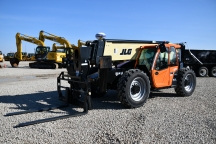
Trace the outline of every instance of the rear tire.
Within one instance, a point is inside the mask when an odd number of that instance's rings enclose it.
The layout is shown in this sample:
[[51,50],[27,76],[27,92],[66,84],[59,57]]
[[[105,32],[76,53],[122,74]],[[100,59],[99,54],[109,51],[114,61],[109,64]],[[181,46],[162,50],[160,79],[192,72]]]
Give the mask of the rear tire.
[[177,87],[175,89],[176,93],[181,96],[188,96],[192,95],[195,89],[196,85],[196,78],[195,74],[193,70],[188,68],[183,68],[185,69],[180,69],[178,73],[177,82]]
[[208,68],[206,67],[200,67],[198,71],[198,76],[201,77],[206,77],[208,74]]
[[148,76],[142,71],[138,69],[131,69],[125,72],[124,73],[119,80],[118,85],[118,89],[117,87],[118,92],[118,96],[120,100],[123,105],[129,108],[135,108],[143,106],[147,99],[148,99],[150,92],[150,82]]
[[212,77],[216,77],[216,66],[214,67],[212,67],[210,73],[208,74]]

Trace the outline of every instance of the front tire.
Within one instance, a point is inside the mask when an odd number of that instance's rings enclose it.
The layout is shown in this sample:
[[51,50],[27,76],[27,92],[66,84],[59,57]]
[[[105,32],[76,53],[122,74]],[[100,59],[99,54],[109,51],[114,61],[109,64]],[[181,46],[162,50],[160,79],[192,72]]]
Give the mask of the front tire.
[[150,82],[148,76],[142,71],[138,69],[131,69],[125,72],[124,73],[119,80],[118,85],[118,89],[117,87],[118,92],[118,96],[120,100],[123,105],[129,108],[137,108],[143,106],[147,99],[148,99],[150,92]]
[[188,96],[192,95],[195,89],[196,85],[196,76],[193,70],[188,68],[183,68],[185,69],[180,69],[178,73],[177,82],[177,87],[175,89],[176,93],[181,96]]

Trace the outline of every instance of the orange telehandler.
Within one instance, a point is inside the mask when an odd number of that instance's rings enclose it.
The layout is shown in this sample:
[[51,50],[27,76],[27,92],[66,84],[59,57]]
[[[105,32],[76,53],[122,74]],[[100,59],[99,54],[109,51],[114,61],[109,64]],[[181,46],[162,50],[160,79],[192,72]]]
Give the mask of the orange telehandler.
[[[118,92],[117,96],[123,105],[128,108],[137,108],[143,106],[149,97],[151,91],[161,89],[173,88],[178,96],[191,96],[195,90],[196,86],[196,77],[193,70],[185,66],[184,56],[185,48],[184,43],[171,43],[167,41],[132,40],[110,39],[105,39],[102,34],[101,36],[97,36],[98,39],[93,41],[87,41],[84,46],[74,50],[71,56],[69,55],[66,66],[68,72],[61,72],[57,79],[57,89],[60,100],[66,103],[65,107],[71,104],[84,108],[82,112],[45,119],[29,122],[19,124],[15,127],[21,127],[70,117],[83,115],[88,113],[88,110],[92,109],[91,97],[103,96],[108,90],[115,90]],[[16,112],[7,114],[7,116],[26,113],[51,110],[53,108],[47,108],[41,110]],[[66,81],[69,86],[61,85],[62,81]]]

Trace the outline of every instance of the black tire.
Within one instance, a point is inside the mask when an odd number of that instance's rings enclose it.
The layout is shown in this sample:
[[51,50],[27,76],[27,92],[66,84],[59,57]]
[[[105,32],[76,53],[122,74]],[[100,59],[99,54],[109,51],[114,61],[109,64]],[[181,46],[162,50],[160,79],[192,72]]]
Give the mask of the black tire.
[[124,73],[119,80],[118,85],[118,89],[117,87],[118,92],[118,96],[120,100],[121,103],[125,106],[129,108],[135,108],[143,106],[147,99],[148,99],[150,92],[150,82],[148,76],[142,71],[138,69],[131,69],[125,72]]
[[209,73],[210,76],[212,77],[216,77],[216,66],[212,67],[210,72]]
[[201,77],[206,77],[208,74],[208,68],[206,67],[200,67],[198,71],[198,76]]
[[192,95],[195,89],[196,85],[196,76],[193,70],[188,68],[183,68],[178,71],[177,84],[177,88],[176,86],[175,91],[178,95],[183,96],[188,96]]

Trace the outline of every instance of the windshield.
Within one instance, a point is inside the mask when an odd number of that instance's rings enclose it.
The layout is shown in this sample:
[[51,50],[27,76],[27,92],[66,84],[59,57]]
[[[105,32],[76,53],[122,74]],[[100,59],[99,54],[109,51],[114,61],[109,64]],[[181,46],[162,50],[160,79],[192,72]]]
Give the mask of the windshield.
[[14,56],[14,53],[8,53],[7,56],[12,57]]
[[0,50],[0,55],[2,55],[2,52]]
[[47,53],[51,50],[50,49],[49,47],[37,47],[36,50],[35,54],[42,54]]
[[148,69],[149,71],[152,65],[153,61],[153,60],[157,50],[154,46],[154,49],[153,47],[151,48],[147,48],[143,49],[140,55],[139,60],[139,65],[146,65],[146,66]]

